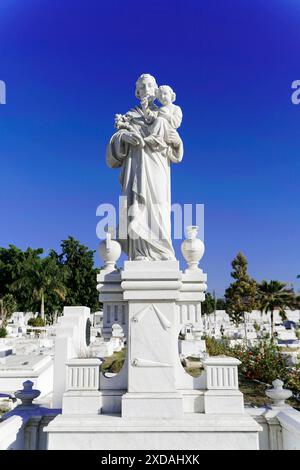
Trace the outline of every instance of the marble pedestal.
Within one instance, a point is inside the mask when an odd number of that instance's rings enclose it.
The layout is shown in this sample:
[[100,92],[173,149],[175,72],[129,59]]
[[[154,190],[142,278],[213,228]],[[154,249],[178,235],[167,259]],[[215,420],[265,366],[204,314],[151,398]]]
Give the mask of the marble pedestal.
[[[205,370],[198,380],[185,373],[180,363],[178,349],[178,333],[186,322],[195,321],[201,327],[201,303],[204,299],[206,275],[200,270],[181,273],[178,261],[126,261],[123,271],[102,271],[98,276],[100,299],[103,303],[105,315],[116,315],[120,312],[125,312],[124,330],[127,340],[127,357],[122,370],[117,376],[109,379],[99,373],[99,396],[97,392],[98,375],[93,373],[94,380],[92,386],[88,380],[76,392],[71,379],[64,397],[62,414],[53,420],[45,430],[48,434],[48,449],[87,449],[102,450],[151,449],[155,450],[170,449],[258,449],[258,425],[249,415],[244,413],[243,397],[238,389],[237,370],[239,361],[233,358],[209,358],[204,361]],[[68,362],[68,367],[84,369],[84,359]],[[86,359],[87,363],[85,368],[98,367],[91,359]],[[86,377],[83,372],[77,371],[76,376]],[[78,411],[76,411],[76,393],[78,393]]]
[[128,304],[128,391],[122,398],[122,416],[130,418],[169,417],[181,417],[183,412],[182,397],[176,390],[175,377],[176,360],[178,355],[177,351],[176,304],[181,286],[181,274],[178,261],[137,262],[127,261],[121,274],[123,295]]

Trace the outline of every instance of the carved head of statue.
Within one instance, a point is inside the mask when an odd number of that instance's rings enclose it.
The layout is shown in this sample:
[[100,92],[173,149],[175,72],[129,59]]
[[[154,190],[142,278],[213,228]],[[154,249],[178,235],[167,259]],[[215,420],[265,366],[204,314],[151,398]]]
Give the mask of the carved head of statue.
[[150,104],[151,103],[155,100],[158,87],[155,79],[152,75],[148,74],[142,74],[138,79],[136,83],[136,89],[135,94],[137,98],[141,100],[142,99],[146,96],[148,96],[148,100]]
[[174,102],[176,99],[176,95],[172,88],[170,86],[166,85],[161,85],[158,89],[156,94],[157,98],[161,104],[166,105],[167,105]]

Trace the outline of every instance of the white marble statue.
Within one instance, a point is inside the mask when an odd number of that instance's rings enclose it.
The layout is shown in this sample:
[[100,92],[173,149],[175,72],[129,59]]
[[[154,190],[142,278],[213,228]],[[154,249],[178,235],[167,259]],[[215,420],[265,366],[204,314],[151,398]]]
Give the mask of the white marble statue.
[[[170,162],[179,163],[183,158],[183,143],[176,129],[181,125],[182,113],[180,107],[173,104],[176,95],[171,88],[165,85],[159,88],[154,77],[148,74],[142,74],[136,82],[136,96],[141,103],[124,115],[117,114],[115,118],[115,125],[118,131],[112,136],[107,149],[107,164],[113,168],[121,167],[120,181],[122,186],[122,194],[126,196],[127,210],[125,215],[127,224],[126,238],[119,233],[119,240],[124,251],[128,254],[129,260],[175,260],[171,237],[170,210],[171,206],[170,187]],[[160,108],[153,102],[157,97],[162,105]]]

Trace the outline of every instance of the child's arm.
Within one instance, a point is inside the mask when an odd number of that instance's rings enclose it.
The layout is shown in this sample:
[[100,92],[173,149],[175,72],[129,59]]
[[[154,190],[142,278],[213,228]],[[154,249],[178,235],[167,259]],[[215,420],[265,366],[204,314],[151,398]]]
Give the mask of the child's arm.
[[182,120],[183,116],[181,108],[178,106],[174,105],[173,111],[174,112],[170,113],[169,122],[174,129],[176,129],[180,127]]

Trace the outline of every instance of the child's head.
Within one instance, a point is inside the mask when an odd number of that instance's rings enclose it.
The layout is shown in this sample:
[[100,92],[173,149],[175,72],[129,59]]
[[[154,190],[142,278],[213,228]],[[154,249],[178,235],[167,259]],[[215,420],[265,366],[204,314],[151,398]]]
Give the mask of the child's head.
[[157,91],[157,98],[161,104],[166,105],[168,105],[175,101],[176,97],[176,95],[170,86],[166,85],[163,85],[159,87]]

